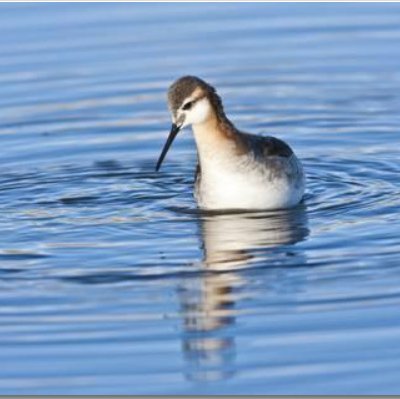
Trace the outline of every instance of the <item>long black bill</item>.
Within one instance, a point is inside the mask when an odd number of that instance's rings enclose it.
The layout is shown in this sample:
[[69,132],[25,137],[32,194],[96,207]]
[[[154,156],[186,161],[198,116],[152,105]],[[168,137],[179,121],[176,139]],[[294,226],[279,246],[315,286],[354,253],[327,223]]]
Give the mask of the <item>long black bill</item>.
[[170,147],[176,136],[180,130],[181,127],[176,125],[177,124],[172,124],[170,132],[157,163],[156,167],[156,171],[158,171]]

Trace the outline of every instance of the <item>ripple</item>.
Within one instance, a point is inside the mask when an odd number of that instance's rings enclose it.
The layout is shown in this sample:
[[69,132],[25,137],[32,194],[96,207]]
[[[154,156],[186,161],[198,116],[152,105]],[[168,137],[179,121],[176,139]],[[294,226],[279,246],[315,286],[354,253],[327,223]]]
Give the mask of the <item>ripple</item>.
[[[398,388],[399,236],[398,210],[400,205],[398,116],[400,83],[398,41],[399,8],[395,5],[322,4],[313,6],[268,4],[249,6],[204,4],[146,6],[122,4],[1,5],[0,30],[6,40],[0,40],[1,60],[0,134],[3,148],[0,178],[0,204],[2,237],[0,245],[0,362],[7,365],[0,373],[0,393],[5,394],[289,394],[394,394]],[[153,172],[157,156],[165,139],[170,121],[165,102],[165,90],[174,77],[195,73],[216,84],[233,121],[244,131],[275,135],[289,142],[303,160],[307,176],[307,191],[303,205],[293,210],[274,212],[199,212],[192,195],[196,151],[190,132],[184,132],[176,141],[170,157],[160,173]]]

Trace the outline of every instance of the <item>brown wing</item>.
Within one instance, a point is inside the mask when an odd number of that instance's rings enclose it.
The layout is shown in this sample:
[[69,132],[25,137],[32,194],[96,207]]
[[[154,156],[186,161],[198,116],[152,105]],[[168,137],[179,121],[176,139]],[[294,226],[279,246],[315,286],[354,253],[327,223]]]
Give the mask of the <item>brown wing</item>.
[[277,138],[270,136],[260,136],[245,134],[244,136],[246,139],[248,147],[251,147],[255,154],[264,158],[270,156],[278,156],[288,158],[293,154],[293,152],[289,145],[283,141]]

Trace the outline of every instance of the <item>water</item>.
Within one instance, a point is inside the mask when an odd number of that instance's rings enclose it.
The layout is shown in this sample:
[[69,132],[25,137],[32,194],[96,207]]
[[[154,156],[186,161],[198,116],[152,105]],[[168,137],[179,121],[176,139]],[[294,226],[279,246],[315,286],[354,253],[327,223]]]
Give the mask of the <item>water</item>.
[[[0,4],[0,135],[1,139],[0,208],[0,394],[400,394],[400,332],[399,302],[400,116],[400,5],[394,4]],[[179,136],[158,175],[153,169],[171,124],[165,102],[165,90],[174,79],[190,72],[216,84],[231,118],[242,130],[275,135],[289,142],[303,161],[308,179],[305,205],[293,211],[211,216],[198,214],[191,192],[195,160],[194,144],[189,131]]]

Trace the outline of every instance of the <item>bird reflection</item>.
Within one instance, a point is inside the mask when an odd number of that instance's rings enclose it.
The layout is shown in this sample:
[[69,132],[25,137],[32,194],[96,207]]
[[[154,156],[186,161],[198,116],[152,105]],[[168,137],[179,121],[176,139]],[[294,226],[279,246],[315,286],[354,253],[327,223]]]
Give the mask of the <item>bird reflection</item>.
[[[262,258],[262,266],[268,266],[268,258],[276,259],[275,249],[304,240],[308,234],[307,214],[302,206],[296,209],[274,212],[202,215],[200,222],[203,256],[199,274],[185,279],[180,286],[180,299],[184,323],[183,351],[187,362],[185,369],[187,378],[194,381],[214,381],[228,378],[234,371],[235,346],[234,337],[235,316],[239,313],[237,306],[246,284],[246,275],[244,271],[253,265],[259,267]],[[283,257],[279,257],[280,265],[283,266],[295,263],[297,258],[290,252],[286,252]]]

